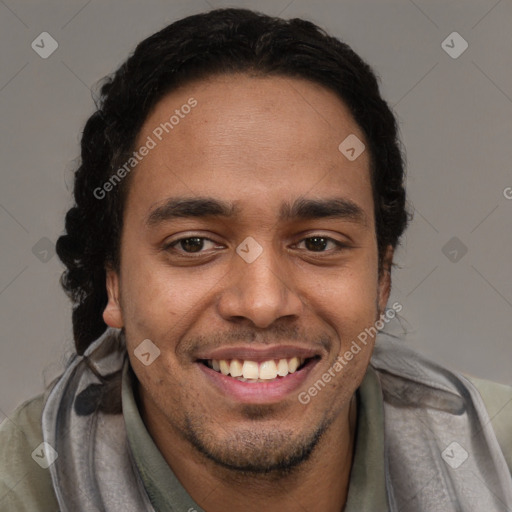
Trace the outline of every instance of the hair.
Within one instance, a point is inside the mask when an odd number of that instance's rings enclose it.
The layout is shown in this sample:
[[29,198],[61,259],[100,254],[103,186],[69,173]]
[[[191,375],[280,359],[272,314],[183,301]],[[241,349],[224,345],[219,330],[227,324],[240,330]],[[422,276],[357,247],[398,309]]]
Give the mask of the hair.
[[276,76],[306,79],[334,91],[349,109],[355,121],[364,133],[371,162],[371,177],[380,272],[387,245],[395,248],[409,220],[405,205],[404,164],[395,117],[386,102],[381,98],[377,79],[373,71],[348,45],[333,37],[311,22],[299,18],[286,20],[243,9],[217,9],[176,21],[138,44],[134,52],[116,71],[101,82],[99,97],[95,99],[96,110],[86,122],[81,140],[81,156],[79,165],[74,174],[74,206],[67,211],[65,222],[65,233],[57,240],[56,251],[66,268],[61,277],[61,285],[73,303],[72,323],[76,352],[81,355],[107,328],[102,315],[108,301],[106,286],[106,268],[119,269],[124,206],[130,179],[124,179],[100,201],[93,191],[103,185],[127,159],[133,151],[138,133],[153,108],[166,94],[188,83],[219,74],[249,73],[254,76]]

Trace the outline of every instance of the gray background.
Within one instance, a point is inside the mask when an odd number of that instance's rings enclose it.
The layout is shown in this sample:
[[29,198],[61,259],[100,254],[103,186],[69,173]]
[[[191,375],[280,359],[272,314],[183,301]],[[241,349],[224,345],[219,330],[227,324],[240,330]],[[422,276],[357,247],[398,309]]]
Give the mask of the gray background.
[[[512,1],[482,0],[311,1],[295,0],[228,2],[211,0],[183,1],[31,1],[0,0],[0,237],[1,241],[0,284],[1,355],[0,360],[0,422],[22,401],[42,391],[44,384],[59,373],[71,347],[71,308],[57,281],[63,269],[52,247],[63,229],[64,214],[71,203],[72,174],[79,151],[79,138],[84,123],[93,110],[90,88],[103,76],[115,70],[142,39],[180,17],[215,7],[244,6],[285,17],[306,17],[348,42],[381,76],[383,94],[396,111],[408,157],[408,193],[416,214],[397,256],[391,300],[403,303],[402,322],[387,327],[396,334],[407,330],[406,342],[445,365],[477,376],[512,384],[512,249],[511,236],[512,202],[503,192],[512,186]],[[470,44],[467,50],[456,59],[449,56],[440,44],[455,30]],[[42,59],[30,46],[46,30],[60,45],[48,59]]]

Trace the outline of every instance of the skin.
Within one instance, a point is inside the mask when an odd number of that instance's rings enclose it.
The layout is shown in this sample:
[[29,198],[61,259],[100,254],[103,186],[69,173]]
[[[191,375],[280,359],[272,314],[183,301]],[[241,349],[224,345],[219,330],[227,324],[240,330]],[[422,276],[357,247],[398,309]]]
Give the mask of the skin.
[[[192,96],[199,104],[139,163],[130,178],[121,243],[120,272],[108,268],[107,285],[109,300],[103,316],[109,326],[125,329],[129,359],[139,382],[139,404],[144,422],[168,464],[195,501],[208,512],[242,509],[247,511],[304,509],[310,511],[339,512],[345,504],[353,456],[356,413],[355,391],[363,379],[373,348],[374,339],[305,406],[296,397],[314,384],[348,348],[360,332],[374,323],[386,306],[390,290],[391,246],[387,252],[383,272],[379,275],[370,172],[370,158],[366,150],[352,163],[342,155],[337,146],[350,134],[366,140],[345,106],[333,92],[304,79],[240,76],[217,76],[187,85],[163,98],[149,115],[140,132],[136,146]],[[195,359],[196,351],[243,344],[262,346],[281,342],[320,350],[322,357],[301,387],[279,402],[250,405],[229,398],[209,384]],[[240,210],[231,218],[206,217],[173,218],[149,228],[145,222],[150,212],[169,198],[200,196],[234,203]],[[365,224],[345,218],[278,219],[281,204],[301,198],[322,199],[341,197],[355,202],[365,213]],[[133,354],[143,339],[150,339],[162,352],[150,366],[144,366]],[[249,235],[264,249],[261,255],[249,265],[234,250]],[[199,253],[186,253],[190,246],[182,243],[166,249],[170,242],[193,236],[208,237]],[[333,242],[311,244],[311,236],[328,237],[347,245],[339,251]]]

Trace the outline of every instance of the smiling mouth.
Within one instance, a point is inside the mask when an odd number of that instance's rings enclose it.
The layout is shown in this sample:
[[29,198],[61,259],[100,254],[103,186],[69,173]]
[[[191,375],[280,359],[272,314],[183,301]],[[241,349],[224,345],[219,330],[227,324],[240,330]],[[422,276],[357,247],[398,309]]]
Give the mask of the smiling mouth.
[[286,378],[289,375],[299,371],[316,360],[321,358],[318,356],[307,358],[301,358],[297,357],[277,359],[271,359],[259,362],[258,361],[234,359],[200,359],[198,362],[217,372],[242,382],[253,383],[267,383]]

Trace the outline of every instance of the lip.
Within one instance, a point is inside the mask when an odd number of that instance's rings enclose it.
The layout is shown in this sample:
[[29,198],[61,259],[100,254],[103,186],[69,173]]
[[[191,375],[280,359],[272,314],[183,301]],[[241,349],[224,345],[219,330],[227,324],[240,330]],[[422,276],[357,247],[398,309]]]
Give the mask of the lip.
[[214,350],[198,354],[196,357],[197,360],[206,360],[210,359],[221,360],[221,359],[228,360],[236,359],[243,360],[248,360],[257,362],[261,362],[273,359],[287,359],[295,357],[306,359],[312,358],[316,356],[321,357],[322,355],[320,352],[309,348],[293,346],[293,345],[259,346],[250,345],[250,347],[244,346],[221,347]]
[[301,369],[284,377],[271,382],[255,383],[243,382],[216,371],[199,362],[196,363],[210,383],[223,395],[237,402],[256,404],[274,404],[283,400],[295,391],[297,391],[302,385],[319,362],[320,358],[315,358],[309,360]]

